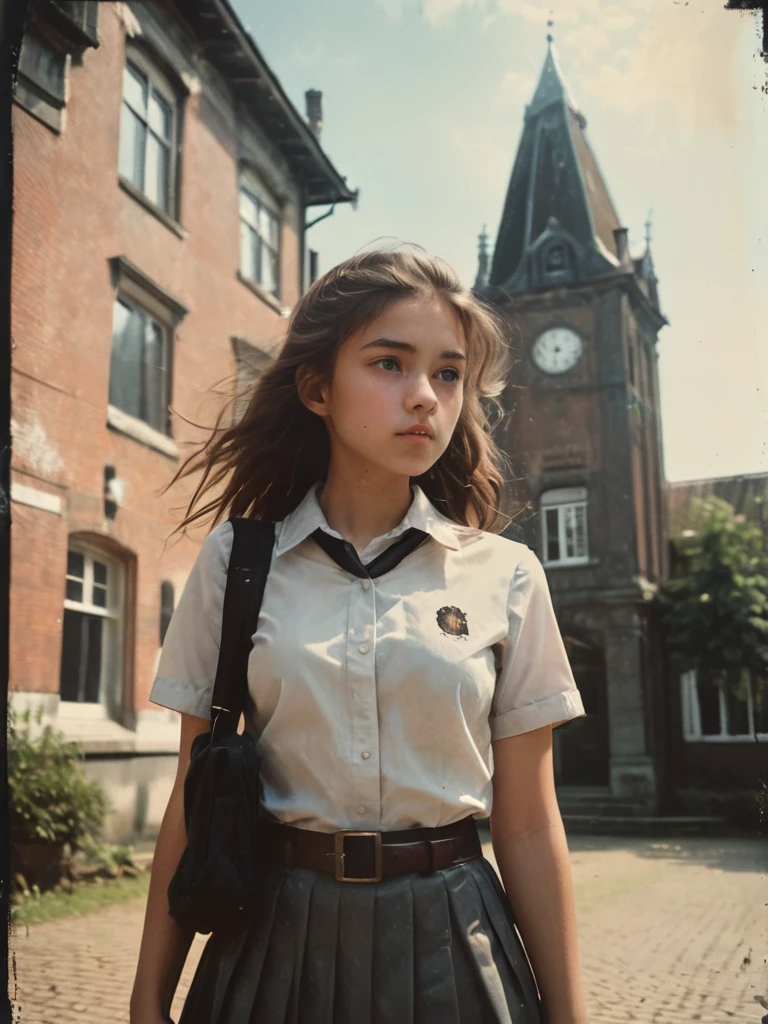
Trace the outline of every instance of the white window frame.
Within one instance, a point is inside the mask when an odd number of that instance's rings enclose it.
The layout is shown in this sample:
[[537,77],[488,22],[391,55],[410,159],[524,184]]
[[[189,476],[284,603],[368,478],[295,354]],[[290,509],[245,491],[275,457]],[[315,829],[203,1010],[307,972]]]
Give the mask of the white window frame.
[[[283,220],[279,202],[250,169],[241,171],[238,194],[238,208],[240,245],[239,268],[241,277],[250,284],[255,285],[266,294],[279,301],[282,283],[281,278],[282,238]],[[264,247],[273,255],[275,262],[275,288],[271,291],[260,278],[264,276],[259,268],[256,277],[247,272],[243,256],[245,244],[252,234],[260,239],[260,245]],[[271,239],[265,238],[258,224],[254,225],[248,218],[244,217],[242,200],[244,196],[258,206],[259,214],[263,211],[276,225],[277,246],[274,246]]]
[[[572,487],[547,490],[542,493],[540,499],[541,534],[542,538],[542,563],[546,566],[574,566],[587,564],[589,560],[587,493],[587,487]],[[583,550],[571,555],[565,554],[567,521],[569,516],[583,517]],[[560,554],[559,559],[548,559],[549,538],[547,512],[553,510],[557,511],[558,529],[558,542]]]
[[720,734],[702,734],[696,671],[692,670],[682,674],[680,678],[683,731],[684,742],[727,743],[768,742],[768,733],[755,733],[753,698],[751,690],[747,690],[747,709],[749,732],[741,734],[728,734],[727,729],[727,705],[724,691],[721,685],[719,694]]
[[[123,706],[125,672],[124,657],[125,623],[125,567],[120,561],[108,555],[101,549],[74,539],[68,543],[67,558],[70,552],[81,554],[84,559],[83,600],[77,601],[66,597],[66,588],[63,604],[64,609],[79,613],[100,616],[107,624],[102,633],[101,659],[98,703],[66,700],[60,697],[59,714],[67,717],[106,719],[117,717]],[[107,565],[107,599],[106,608],[93,603],[94,561]],[[66,580],[74,578],[67,571]]]
[[[118,168],[121,181],[141,194],[148,202],[174,221],[178,219],[177,173],[180,114],[180,104],[179,97],[168,80],[145,55],[130,49],[126,57],[123,68],[123,86],[120,119]],[[125,134],[131,115],[137,117],[144,125],[144,147],[141,170],[142,182],[133,181],[133,175],[124,175],[119,168],[127,138]],[[151,136],[157,140],[158,145],[165,151],[167,159],[166,193],[157,200],[151,197],[147,190],[147,139]],[[170,123],[168,139],[163,138],[150,124],[150,103],[153,95],[170,108]],[[127,100],[125,78],[132,73],[145,82],[147,100],[143,110],[138,110]]]

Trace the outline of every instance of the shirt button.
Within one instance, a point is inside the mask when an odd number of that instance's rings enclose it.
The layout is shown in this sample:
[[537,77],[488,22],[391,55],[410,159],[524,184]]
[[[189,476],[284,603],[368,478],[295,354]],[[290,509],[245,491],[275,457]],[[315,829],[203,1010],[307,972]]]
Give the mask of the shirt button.
[[358,649],[359,653],[363,654],[367,654],[369,651],[369,647],[365,644],[361,644]]
[[366,760],[370,758],[370,752],[364,750],[361,754],[362,759]]
[[370,580],[366,579],[362,579],[362,585],[364,590],[368,590],[370,586]]
[[366,807],[364,805],[360,805],[357,809],[359,815],[363,815],[366,811]]

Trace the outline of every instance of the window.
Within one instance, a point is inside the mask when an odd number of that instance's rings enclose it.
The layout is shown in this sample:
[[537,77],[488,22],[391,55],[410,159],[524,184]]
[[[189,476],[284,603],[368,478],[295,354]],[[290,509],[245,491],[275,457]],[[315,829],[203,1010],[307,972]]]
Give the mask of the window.
[[764,740],[768,741],[768,691],[757,707],[750,688],[747,673],[743,673],[741,681],[735,689],[712,683],[704,683],[698,680],[695,672],[691,671],[681,675],[681,691],[684,739],[688,742],[728,742]]
[[[68,23],[73,37],[73,42],[85,43],[85,45],[98,46],[97,26],[98,22],[98,3],[93,0],[54,0],[49,7],[49,17],[56,13],[61,24],[61,17]],[[52,6],[55,10],[51,11]]]
[[543,268],[544,279],[565,280],[571,277],[572,266],[571,253],[567,244],[562,241],[554,241],[547,245],[539,259]]
[[162,647],[174,610],[174,590],[173,583],[169,581],[163,581],[161,584],[161,600],[160,623],[160,646]]
[[156,75],[145,60],[136,58],[127,60],[123,74],[123,101],[121,115],[119,150],[119,171],[121,178],[128,182],[164,212],[175,218],[175,191],[174,187],[177,102],[169,86]]
[[42,36],[33,31],[25,33],[19,58],[18,77],[14,97],[18,103],[39,120],[57,132],[61,130],[63,111],[65,104],[65,79],[67,60],[66,54],[53,46]]
[[588,561],[587,517],[587,492],[585,487],[574,487],[547,491],[542,494],[541,501],[543,545],[543,565],[570,565],[583,564]]
[[634,342],[629,339],[628,344],[629,379],[630,383],[633,388],[636,384],[635,353]]
[[187,307],[123,256],[114,256],[109,261],[116,294],[114,303],[107,418],[110,426],[174,458],[178,454],[171,438],[170,404],[172,395],[173,346],[176,327],[187,313]]
[[161,433],[170,434],[170,332],[168,327],[128,298],[121,296],[114,303],[109,389],[109,404],[146,423]]
[[270,201],[265,192],[249,175],[240,187],[240,273],[246,281],[257,284],[270,295],[279,298],[280,230],[281,225],[275,200]]
[[30,33],[24,37],[19,63],[19,70],[52,99],[63,106],[65,98],[64,83],[66,60],[65,54],[57,51],[40,36]]
[[72,544],[68,552],[64,603],[63,634],[60,674],[60,700],[65,702],[103,707],[113,718],[119,716],[122,703],[122,659],[120,651],[122,640],[122,567],[99,552]]
[[546,254],[545,261],[545,269],[547,273],[557,273],[565,270],[567,265],[565,246],[562,243],[551,245]]

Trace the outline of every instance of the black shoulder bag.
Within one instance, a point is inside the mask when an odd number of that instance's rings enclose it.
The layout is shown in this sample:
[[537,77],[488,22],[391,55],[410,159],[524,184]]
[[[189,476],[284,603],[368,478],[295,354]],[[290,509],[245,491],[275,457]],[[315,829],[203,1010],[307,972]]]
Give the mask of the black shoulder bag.
[[168,888],[169,913],[180,927],[205,934],[236,930],[247,917],[254,895],[256,878],[255,831],[260,802],[259,761],[254,738],[246,732],[238,736],[237,728],[247,693],[247,664],[268,574],[274,538],[274,524],[253,520],[232,518],[234,536],[224,597],[221,642],[211,708],[211,730],[194,738],[184,785],[184,811],[188,842]]

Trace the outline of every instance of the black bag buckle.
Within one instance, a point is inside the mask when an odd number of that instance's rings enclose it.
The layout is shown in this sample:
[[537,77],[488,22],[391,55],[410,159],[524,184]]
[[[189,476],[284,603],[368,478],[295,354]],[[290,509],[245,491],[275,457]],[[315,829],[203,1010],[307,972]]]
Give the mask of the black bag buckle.
[[[361,883],[379,882],[382,878],[382,837],[381,832],[367,831],[341,830],[334,833],[335,878],[339,881]],[[350,837],[370,838],[373,842],[374,868],[375,876],[369,877],[348,876],[345,872],[345,840]]]

